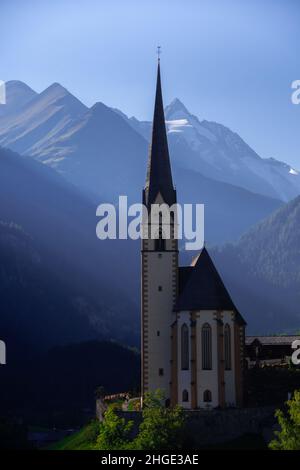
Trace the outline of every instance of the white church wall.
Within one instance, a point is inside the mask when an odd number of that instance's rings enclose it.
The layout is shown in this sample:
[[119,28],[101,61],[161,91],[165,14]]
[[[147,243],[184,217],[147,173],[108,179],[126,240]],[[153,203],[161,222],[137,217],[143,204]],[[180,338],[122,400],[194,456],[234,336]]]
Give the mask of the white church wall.
[[[209,310],[201,310],[197,315],[197,324],[196,328],[197,342],[197,397],[198,407],[205,408],[218,406],[218,361],[217,338],[217,323],[215,319],[215,311]],[[210,325],[212,332],[212,370],[202,370],[202,327],[206,322]],[[205,390],[210,390],[212,395],[212,401],[209,403],[204,402],[203,397]]]
[[[148,379],[149,389],[152,390],[159,388],[164,390],[168,399],[169,395],[171,348],[171,331],[170,327],[173,319],[172,307],[173,303],[172,284],[173,279],[172,272],[173,254],[169,252],[164,252],[161,256],[156,252],[147,253],[147,258],[148,288],[147,292],[148,296],[148,307],[147,311],[148,325]],[[163,372],[163,375],[159,375],[160,368]],[[159,290],[160,286],[162,290]]]
[[[177,241],[172,239],[166,240],[166,251],[150,251],[155,249],[155,240],[146,238],[143,242],[143,256],[146,261],[144,264],[144,275],[147,287],[144,292],[146,296],[147,310],[144,316],[146,319],[145,323],[147,331],[146,359],[147,365],[147,385],[146,390],[150,390],[163,389],[166,395],[166,398],[170,398],[171,362],[171,325],[176,318],[176,314],[172,312],[174,303],[176,291],[176,279],[178,266],[176,248],[177,250]],[[160,193],[156,199],[155,203],[159,204],[163,203]],[[151,236],[151,225],[148,226],[149,236]],[[160,376],[160,369],[164,373]],[[157,232],[160,226],[156,226]]]

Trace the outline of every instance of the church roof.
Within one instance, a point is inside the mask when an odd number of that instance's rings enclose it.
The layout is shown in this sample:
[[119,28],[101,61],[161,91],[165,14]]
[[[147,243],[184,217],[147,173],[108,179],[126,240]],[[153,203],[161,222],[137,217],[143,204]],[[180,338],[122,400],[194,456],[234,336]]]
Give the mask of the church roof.
[[168,146],[165,122],[161,85],[160,68],[160,64],[158,61],[156,93],[151,142],[149,149],[149,155],[146,181],[144,193],[144,202],[148,207],[153,204],[159,192],[160,192],[165,202],[169,205],[171,205],[176,202],[176,192],[173,185],[171,169]]
[[297,340],[300,340],[300,336],[298,335],[283,335],[281,336],[248,336],[245,338],[245,342],[247,346],[249,346],[254,342],[258,341],[261,345],[266,346],[274,346],[272,345],[279,346],[291,346],[292,343]]
[[243,323],[245,322],[235,306],[206,248],[204,247],[197,258],[193,266],[179,268],[179,295],[174,309],[175,311],[192,310],[234,310],[238,315],[239,320]]
[[185,266],[183,267],[179,267],[179,280],[178,278],[179,286],[179,293],[180,295],[183,291],[186,284],[188,280],[190,275],[193,268],[192,266]]

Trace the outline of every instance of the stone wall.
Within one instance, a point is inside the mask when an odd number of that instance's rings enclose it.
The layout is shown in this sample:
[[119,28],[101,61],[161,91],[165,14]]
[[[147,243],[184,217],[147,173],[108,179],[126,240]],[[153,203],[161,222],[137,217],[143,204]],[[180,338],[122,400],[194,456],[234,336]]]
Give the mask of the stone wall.
[[188,423],[187,432],[191,441],[194,445],[204,446],[224,442],[235,439],[245,434],[251,433],[264,435],[267,430],[271,430],[275,423],[274,415],[275,409],[272,407],[267,407],[263,408],[250,408],[204,411],[187,411]]
[[[186,432],[188,441],[193,448],[207,446],[232,440],[248,433],[266,435],[270,436],[275,423],[274,413],[275,407],[261,407],[257,408],[248,408],[220,410],[185,410],[188,422]],[[132,420],[135,424],[134,428],[136,433],[138,430],[138,426],[142,419],[141,412],[135,411],[118,411],[118,415],[123,417],[127,420]]]
[[96,417],[101,423],[104,419],[104,414],[107,408],[107,406],[104,401],[103,399],[99,398],[97,399],[96,400]]

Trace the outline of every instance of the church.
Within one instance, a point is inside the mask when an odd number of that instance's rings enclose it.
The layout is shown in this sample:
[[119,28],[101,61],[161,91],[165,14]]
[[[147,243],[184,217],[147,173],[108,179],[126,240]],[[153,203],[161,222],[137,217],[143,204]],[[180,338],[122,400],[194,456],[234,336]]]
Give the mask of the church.
[[[238,407],[243,406],[243,376],[245,329],[246,323],[235,306],[205,246],[190,266],[179,266],[178,240],[175,236],[174,217],[170,218],[169,237],[164,237],[165,228],[161,220],[155,222],[157,227],[149,226],[154,223],[148,216],[148,234],[155,233],[155,238],[150,236],[142,240],[141,259],[141,303],[142,369],[141,377],[142,397],[149,391],[160,389],[164,391],[167,406],[179,405],[187,409]],[[178,201],[173,182],[166,131],[160,75],[160,61],[158,60],[157,80],[153,123],[145,188],[143,192],[143,203],[151,216],[151,204],[166,204],[170,207]]]

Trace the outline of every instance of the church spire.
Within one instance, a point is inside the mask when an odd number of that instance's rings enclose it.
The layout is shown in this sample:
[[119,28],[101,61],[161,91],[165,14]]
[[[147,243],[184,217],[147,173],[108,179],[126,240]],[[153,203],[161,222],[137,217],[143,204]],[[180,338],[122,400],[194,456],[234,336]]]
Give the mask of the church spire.
[[164,200],[164,202],[171,206],[172,204],[176,202],[176,192],[173,185],[167,138],[161,86],[160,67],[160,60],[158,56],[157,78],[155,104],[152,131],[152,137],[150,146],[145,191],[145,203],[148,207],[153,204],[158,193],[160,192]]

